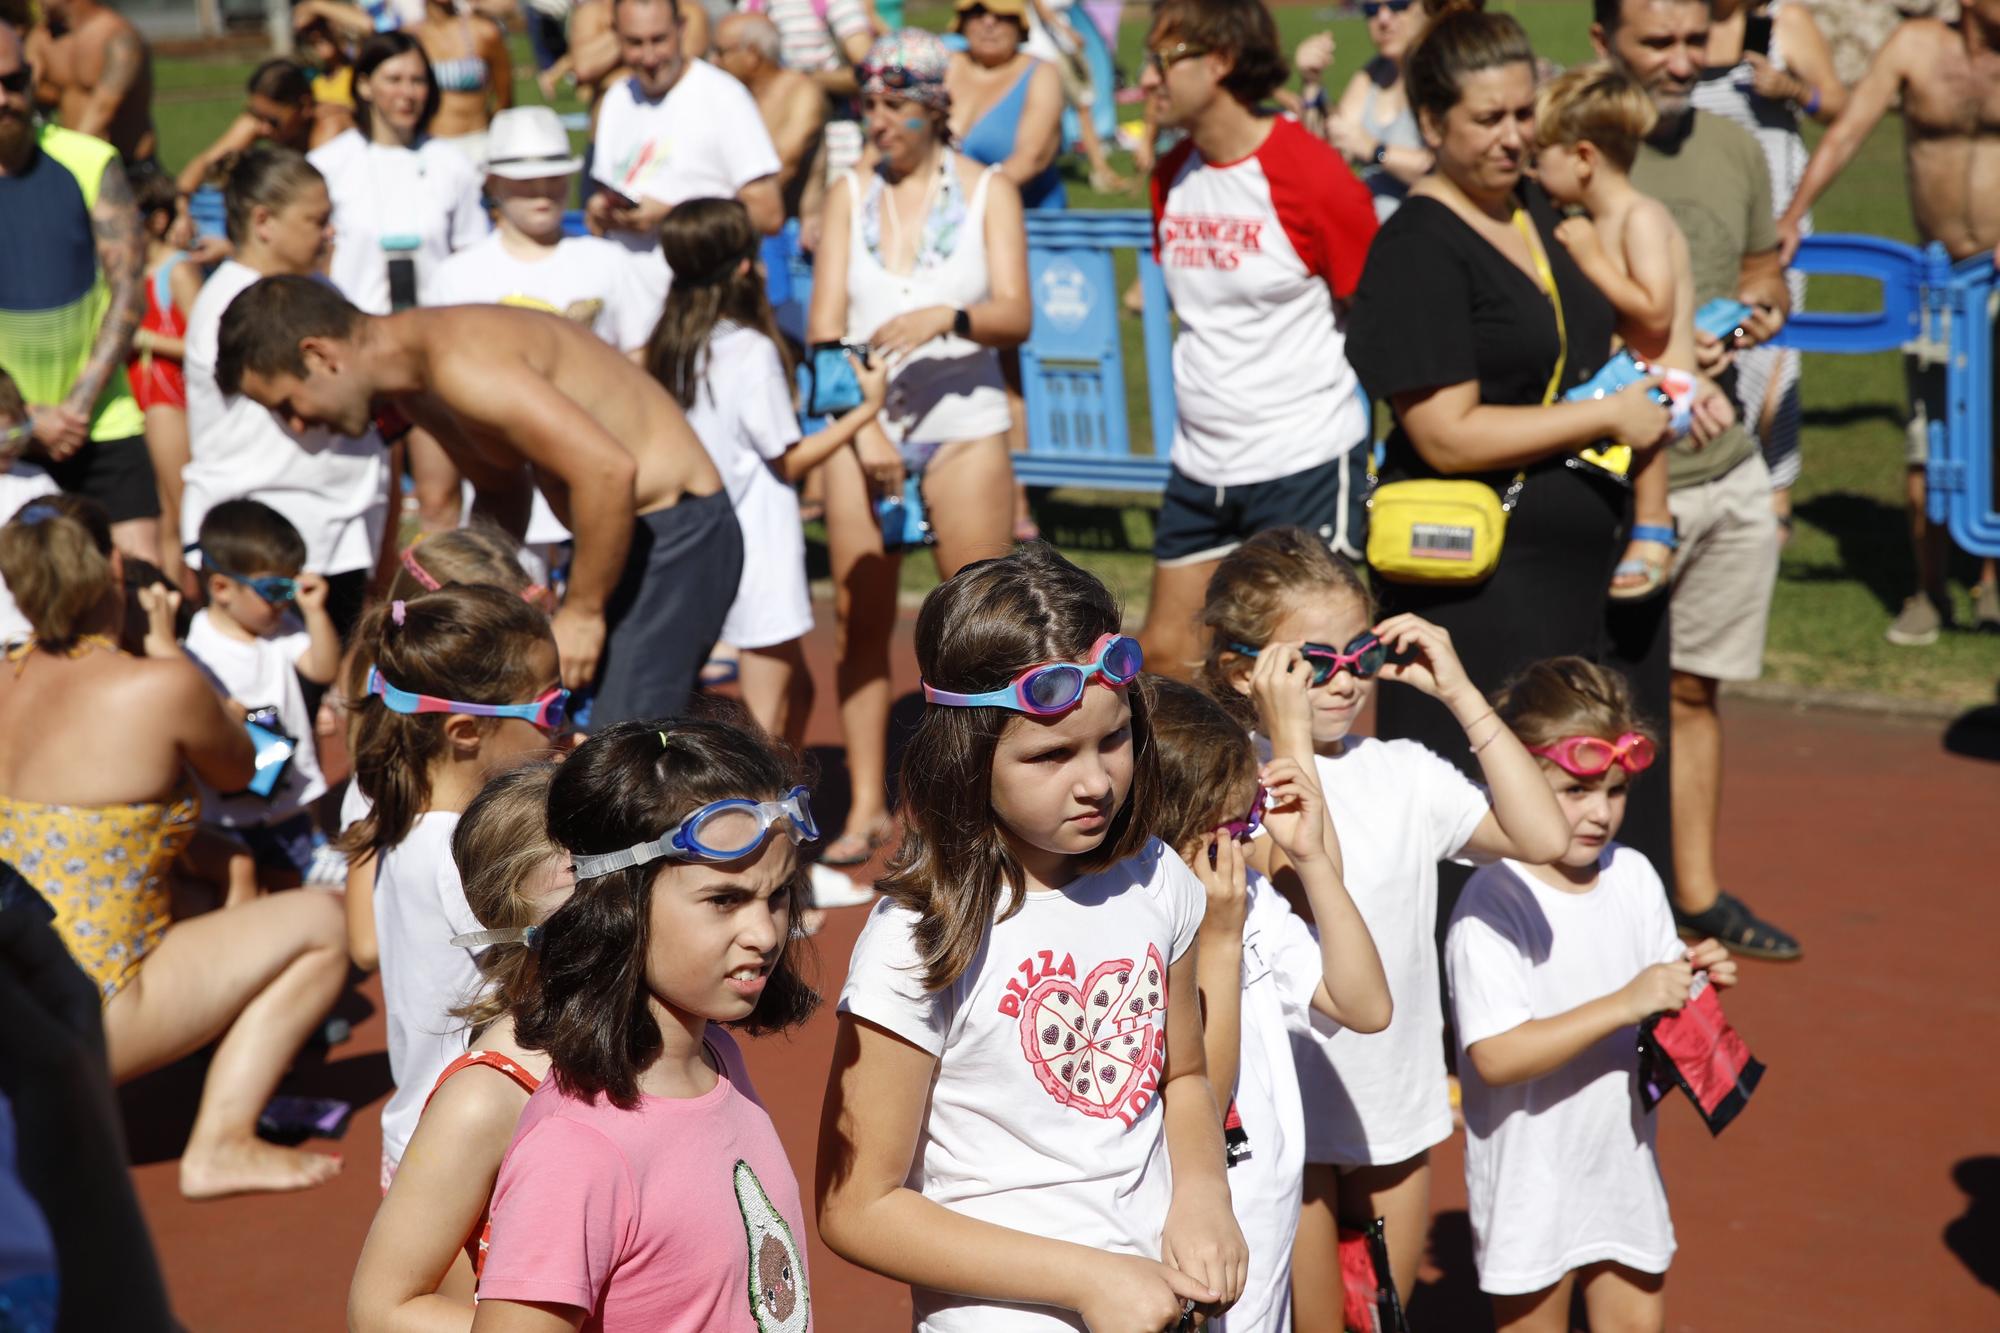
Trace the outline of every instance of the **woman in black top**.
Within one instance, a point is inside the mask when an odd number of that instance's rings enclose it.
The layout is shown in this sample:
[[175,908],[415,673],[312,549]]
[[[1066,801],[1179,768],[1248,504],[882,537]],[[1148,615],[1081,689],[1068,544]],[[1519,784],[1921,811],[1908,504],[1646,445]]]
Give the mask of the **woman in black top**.
[[[1557,212],[1523,170],[1532,149],[1535,81],[1532,49],[1513,18],[1462,7],[1441,14],[1407,62],[1410,97],[1438,165],[1381,231],[1370,254],[1353,306],[1349,340],[1351,360],[1370,395],[1390,402],[1396,423],[1386,445],[1382,482],[1444,476],[1477,478],[1505,495],[1520,473],[1497,570],[1483,583],[1425,586],[1376,581],[1385,614],[1412,611],[1445,626],[1475,684],[1489,693],[1530,662],[1564,653],[1604,658],[1606,595],[1629,503],[1625,485],[1574,461],[1575,451],[1609,439],[1653,442],[1666,436],[1669,414],[1639,386],[1601,400],[1543,406],[1553,376],[1556,396],[1588,378],[1609,358],[1615,311],[1554,240]],[[1476,776],[1462,730],[1444,707],[1412,690],[1384,690],[1378,701],[1378,734],[1419,739]],[[1542,274],[1552,274],[1560,302],[1562,335]]]

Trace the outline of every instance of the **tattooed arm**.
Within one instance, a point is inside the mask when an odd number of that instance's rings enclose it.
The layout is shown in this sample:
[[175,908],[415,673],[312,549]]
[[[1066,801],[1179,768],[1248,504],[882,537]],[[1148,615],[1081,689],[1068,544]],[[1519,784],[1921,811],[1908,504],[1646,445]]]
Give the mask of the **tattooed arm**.
[[62,407],[88,419],[111,372],[129,358],[132,339],[145,311],[143,272],[146,245],[137,210],[124,169],[115,161],[107,163],[90,219],[99,263],[110,291],[110,300],[89,359],[66,397]]
[[107,140],[120,107],[142,74],[145,62],[145,51],[137,31],[127,27],[110,36],[105,45],[102,69],[78,122],[72,129]]

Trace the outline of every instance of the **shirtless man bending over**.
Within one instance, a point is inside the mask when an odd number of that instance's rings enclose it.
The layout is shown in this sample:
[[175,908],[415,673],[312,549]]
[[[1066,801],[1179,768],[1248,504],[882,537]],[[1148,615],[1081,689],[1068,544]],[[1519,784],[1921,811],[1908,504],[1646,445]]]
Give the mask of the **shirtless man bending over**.
[[124,16],[94,0],[46,0],[44,7],[48,27],[30,35],[27,56],[38,72],[37,102],[55,110],[57,122],[65,128],[109,141],[127,167],[156,157],[156,137],[151,108],[153,81],[149,52],[135,27]]
[[[1799,244],[1799,221],[1845,167],[1888,109],[1900,98],[1905,131],[1906,171],[1916,227],[1923,240],[1941,242],[1955,261],[1988,251],[2000,267],[2000,0],[1966,0],[1956,27],[1934,19],[1908,19],[1895,31],[1852,92],[1847,108],[1819,142],[1793,201],[1778,223],[1783,257],[1788,262]],[[1925,473],[1929,423],[1945,412],[1945,367],[1905,356],[1911,404],[1908,483],[1910,522],[1916,553],[1918,587],[1886,634],[1891,643],[1914,646],[1932,643],[1951,618],[1946,589],[1947,533],[1927,523]],[[2000,588],[1993,560],[1984,561],[1974,599],[1977,629],[2000,631]]]
[[381,410],[395,408],[436,437],[480,493],[480,501],[518,534],[526,524],[531,476],[576,538],[567,594],[553,624],[565,682],[573,688],[598,683],[590,725],[680,714],[736,591],[743,553],[740,531],[716,467],[665,389],[586,328],[551,314],[497,306],[419,308],[384,317],[365,316],[331,287],[312,278],[287,276],[262,279],[233,299],[221,322],[216,374],[223,393],[244,393],[296,431],[319,424],[344,434],[363,435]]

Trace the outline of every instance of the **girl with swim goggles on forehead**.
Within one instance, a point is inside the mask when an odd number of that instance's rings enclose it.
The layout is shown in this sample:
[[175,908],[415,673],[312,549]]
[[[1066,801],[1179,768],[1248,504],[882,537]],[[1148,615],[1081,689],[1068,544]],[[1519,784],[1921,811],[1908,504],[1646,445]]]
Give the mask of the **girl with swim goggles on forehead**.
[[[1448,633],[1413,614],[1377,621],[1369,595],[1352,568],[1301,528],[1260,533],[1223,560],[1211,581],[1202,618],[1209,635],[1202,682],[1255,736],[1262,753],[1312,766],[1324,793],[1346,884],[1378,950],[1394,1004],[1394,1018],[1380,1034],[1317,1033],[1294,1046],[1306,1112],[1306,1186],[1293,1267],[1295,1318],[1301,1327],[1339,1327],[1343,1299],[1336,1234],[1383,1218],[1391,1270],[1400,1299],[1408,1301],[1429,1229],[1429,1150],[1452,1133],[1453,1114],[1443,1056],[1436,939],[1439,860],[1549,857],[1567,841],[1567,826],[1532,757],[1466,677]],[[1382,679],[1417,690],[1451,708],[1482,768],[1486,789],[1473,785],[1442,757],[1414,742],[1355,737],[1349,733]],[[1258,846],[1253,863],[1283,890],[1293,877],[1283,852]]]
[[747,722],[681,719],[618,724],[591,738],[562,764],[548,791],[548,832],[574,866],[576,890],[534,933],[535,979],[513,1005],[516,1040],[548,1057],[549,1077],[529,1098],[496,1181],[475,1328],[574,1327],[583,1322],[611,1333],[728,1329],[805,1333],[812,1326],[805,1224],[796,1178],[731,1033],[784,1031],[808,1017],[818,1001],[797,966],[805,940],[797,917],[809,881],[800,848],[819,836],[795,761]]
[[1501,692],[1497,711],[1530,750],[1571,831],[1566,846],[1552,857],[1507,859],[1474,872],[1460,899],[1444,943],[1464,1091],[1467,1191],[1479,1287],[1491,1296],[1498,1328],[1519,1331],[1565,1328],[1575,1288],[1580,1286],[1592,1328],[1665,1328],[1663,1281],[1676,1245],[1654,1144],[1656,1119],[1640,1106],[1636,1026],[1653,1014],[1677,1012],[1707,985],[1733,986],[1738,965],[1714,938],[1690,945],[1679,938],[1662,881],[1644,855],[1615,841],[1631,789],[1655,760],[1655,743],[1620,675],[1573,656],[1534,663]]
[[374,859],[373,931],[380,964],[395,1092],[383,1113],[382,1187],[386,1190],[427,1097],[443,1069],[466,1050],[466,1031],[450,1013],[481,985],[474,949],[452,946],[452,937],[478,930],[449,851],[461,814],[490,777],[531,757],[546,755],[563,724],[567,695],[560,687],[548,616],[516,595],[489,586],[459,585],[377,606],[362,620],[348,680],[355,782],[371,805],[335,844],[352,859]]
[[928,704],[903,757],[902,841],[848,969],[823,1123],[817,1196],[821,1237],[843,1258],[911,1286],[917,1329],[933,1332],[1172,1328],[1227,1308],[1242,1293],[1248,1257],[1224,1180],[1222,1126],[1206,1071],[1194,977],[1205,890],[1172,850],[1153,838],[1162,792],[1135,642],[1121,633],[1118,610],[1101,583],[1039,542],[963,570],[929,595],[917,621],[917,651]]

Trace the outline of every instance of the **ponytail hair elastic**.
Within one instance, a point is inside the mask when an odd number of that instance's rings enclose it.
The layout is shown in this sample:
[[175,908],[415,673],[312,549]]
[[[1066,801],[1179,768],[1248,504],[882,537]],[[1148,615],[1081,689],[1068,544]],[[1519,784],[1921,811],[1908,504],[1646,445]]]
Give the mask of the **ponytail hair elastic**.
[[392,600],[390,611],[393,623],[399,627],[405,625],[407,606],[405,601],[401,599]]
[[16,515],[16,521],[26,526],[34,526],[63,516],[63,511],[56,505],[46,500],[36,500],[23,507]]

